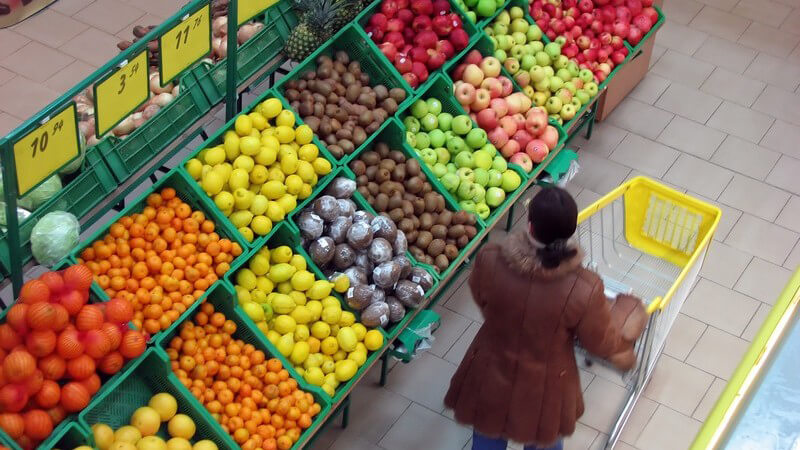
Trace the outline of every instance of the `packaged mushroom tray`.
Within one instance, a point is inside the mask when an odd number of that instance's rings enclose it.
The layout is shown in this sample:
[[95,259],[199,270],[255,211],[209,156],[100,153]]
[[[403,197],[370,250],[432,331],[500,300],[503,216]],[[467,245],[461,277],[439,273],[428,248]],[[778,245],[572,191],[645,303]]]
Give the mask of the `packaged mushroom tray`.
[[356,191],[356,182],[341,175],[333,180],[322,196],[312,202],[295,217],[305,248],[311,260],[329,280],[336,280],[343,274],[348,278],[350,287],[342,294],[347,305],[359,314],[361,323],[369,327],[382,327],[391,330],[393,325],[401,322],[409,310],[415,309],[423,305],[426,295],[436,284],[432,274],[409,256],[407,237],[387,215],[374,215],[360,193]]

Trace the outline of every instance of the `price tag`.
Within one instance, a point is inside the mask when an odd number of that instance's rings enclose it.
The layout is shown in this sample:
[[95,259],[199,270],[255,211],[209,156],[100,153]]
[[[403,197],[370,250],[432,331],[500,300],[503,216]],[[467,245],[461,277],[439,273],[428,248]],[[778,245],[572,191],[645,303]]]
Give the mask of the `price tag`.
[[146,49],[133,58],[125,65],[112,72],[94,86],[96,112],[96,136],[102,136],[110,130],[147,100],[149,96],[149,83],[147,54]]
[[277,0],[240,0],[238,3],[237,12],[238,26],[246,22],[265,10],[277,2]]
[[17,178],[18,195],[20,198],[67,164],[73,161],[79,154],[79,141],[75,103],[71,102],[60,112],[15,143],[13,147]]
[[160,79],[163,87],[200,59],[209,54],[211,50],[211,37],[210,4],[207,5],[187,17],[181,22],[159,38],[160,70]]

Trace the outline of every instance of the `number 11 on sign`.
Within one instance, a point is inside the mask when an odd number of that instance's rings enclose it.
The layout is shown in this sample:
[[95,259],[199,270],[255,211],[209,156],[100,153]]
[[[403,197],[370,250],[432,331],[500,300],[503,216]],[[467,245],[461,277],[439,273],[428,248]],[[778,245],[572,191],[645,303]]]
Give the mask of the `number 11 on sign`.
[[211,49],[211,36],[210,5],[208,4],[189,16],[159,38],[160,70],[160,78],[162,86],[166,85],[197,61],[210,53]]

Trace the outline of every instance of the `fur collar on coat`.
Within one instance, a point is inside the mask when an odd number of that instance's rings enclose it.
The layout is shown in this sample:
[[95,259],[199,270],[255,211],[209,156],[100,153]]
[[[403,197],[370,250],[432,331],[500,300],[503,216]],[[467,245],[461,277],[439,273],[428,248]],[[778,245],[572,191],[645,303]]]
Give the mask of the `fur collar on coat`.
[[576,254],[572,257],[563,261],[560,265],[554,268],[547,268],[542,266],[541,261],[537,254],[537,250],[525,230],[511,234],[501,245],[501,253],[505,261],[511,269],[520,274],[527,274],[546,279],[551,279],[558,278],[574,271],[581,266],[584,256],[584,252],[574,240],[569,240],[568,247],[577,250]]

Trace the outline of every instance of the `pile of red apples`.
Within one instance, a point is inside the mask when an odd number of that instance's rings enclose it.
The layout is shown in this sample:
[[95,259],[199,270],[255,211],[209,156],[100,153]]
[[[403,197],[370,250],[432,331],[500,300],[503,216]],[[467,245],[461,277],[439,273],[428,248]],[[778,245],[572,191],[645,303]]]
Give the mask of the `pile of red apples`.
[[530,6],[530,15],[551,41],[562,41],[562,54],[577,61],[580,67],[592,70],[599,82],[604,81],[616,65],[622,63],[628,54],[628,50],[624,45],[623,40],[633,46],[637,45],[658,21],[658,13],[652,6],[654,0],[534,0]]
[[492,56],[483,57],[476,49],[466,55],[463,63],[456,66],[452,72],[454,82],[454,94],[457,100],[479,126],[487,132],[488,138],[507,160],[530,172],[534,165],[543,161],[558,142],[558,131],[548,123],[548,113],[543,107],[533,107],[531,98],[521,92],[514,92],[511,80],[501,74],[501,64],[498,59]]
[[365,31],[411,87],[416,88],[427,80],[431,72],[435,71],[458,52],[467,47],[470,39],[468,33],[464,30],[461,17],[452,10],[450,3],[446,0],[383,0],[378,11],[369,18]]

